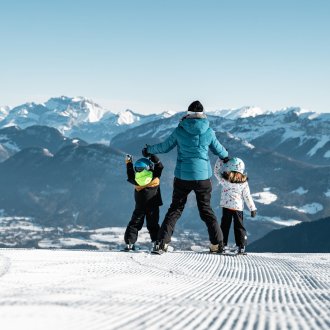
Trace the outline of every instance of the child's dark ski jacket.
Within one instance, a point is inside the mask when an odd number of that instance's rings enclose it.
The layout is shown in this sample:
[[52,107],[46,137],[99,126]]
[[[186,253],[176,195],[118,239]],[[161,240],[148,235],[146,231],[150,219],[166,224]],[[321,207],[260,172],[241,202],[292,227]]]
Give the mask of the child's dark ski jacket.
[[133,163],[127,163],[127,181],[135,185],[135,197],[136,207],[140,206],[143,207],[154,207],[163,205],[162,201],[160,187],[160,178],[162,171],[164,167],[160,161],[156,163],[155,162],[153,172],[153,177],[152,181],[148,184],[144,186],[140,186],[135,180],[135,173]]

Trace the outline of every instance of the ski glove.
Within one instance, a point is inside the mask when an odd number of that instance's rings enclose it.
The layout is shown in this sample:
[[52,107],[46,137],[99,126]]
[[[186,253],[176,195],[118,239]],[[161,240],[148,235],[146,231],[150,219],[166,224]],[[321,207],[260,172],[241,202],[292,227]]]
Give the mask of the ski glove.
[[147,149],[148,145],[146,145],[146,147],[142,149],[142,155],[145,157],[149,157],[151,154],[148,153]]
[[252,211],[251,212],[251,217],[255,217],[257,213],[257,212],[258,211],[254,210]]
[[230,157],[226,157],[220,160],[224,161],[223,162],[223,163],[227,163],[231,158]]
[[131,163],[133,162],[133,158],[132,155],[127,154],[125,158],[125,162],[126,164]]
[[153,154],[149,154],[150,159],[153,163],[157,164],[159,162],[159,158],[155,155]]

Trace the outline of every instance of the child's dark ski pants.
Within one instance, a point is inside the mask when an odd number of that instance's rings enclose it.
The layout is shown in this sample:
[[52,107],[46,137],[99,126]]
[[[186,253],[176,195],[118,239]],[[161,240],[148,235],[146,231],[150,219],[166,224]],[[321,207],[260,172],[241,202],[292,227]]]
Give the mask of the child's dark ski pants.
[[237,246],[242,247],[246,246],[247,241],[246,230],[243,225],[243,211],[231,210],[232,209],[223,208],[223,213],[221,221],[221,227],[223,234],[224,241],[224,245],[227,245],[230,228],[231,227],[232,219],[234,220],[234,230],[235,242]]
[[210,242],[213,244],[222,244],[223,239],[221,230],[210,204],[211,199],[212,185],[210,179],[204,180],[199,180],[191,181],[175,178],[174,183],[172,199],[172,202],[159,231],[158,240],[168,244],[171,240],[171,237],[174,231],[175,225],[182,213],[186,203],[188,195],[191,191],[195,192],[197,204],[200,216],[207,226]]
[[150,235],[152,241],[156,241],[160,226],[159,225],[159,206],[153,207],[147,207],[145,208],[137,206],[133,212],[131,219],[127,226],[125,233],[124,238],[126,244],[134,244],[137,240],[138,236],[138,232],[142,229],[145,217],[146,219],[146,225]]

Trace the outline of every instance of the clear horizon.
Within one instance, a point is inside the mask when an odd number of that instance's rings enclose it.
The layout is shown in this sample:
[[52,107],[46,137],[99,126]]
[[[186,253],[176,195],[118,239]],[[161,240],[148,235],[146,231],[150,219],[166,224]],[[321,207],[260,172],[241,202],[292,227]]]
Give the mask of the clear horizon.
[[65,96],[83,96],[116,113],[128,109],[142,114],[157,113],[165,111],[184,111],[191,102],[198,99],[208,111],[255,106],[272,111],[294,106],[321,113],[330,112],[330,99],[328,95],[330,80],[330,2],[325,0],[312,1],[304,0],[250,1],[238,0],[231,2],[219,0],[207,0],[203,2],[195,0],[167,1],[142,0],[137,2],[133,0],[114,1],[96,0],[92,2],[85,0],[47,2],[40,0],[12,0],[1,4],[0,38],[2,49],[0,53],[0,105],[14,107],[27,102],[41,103],[52,97]]

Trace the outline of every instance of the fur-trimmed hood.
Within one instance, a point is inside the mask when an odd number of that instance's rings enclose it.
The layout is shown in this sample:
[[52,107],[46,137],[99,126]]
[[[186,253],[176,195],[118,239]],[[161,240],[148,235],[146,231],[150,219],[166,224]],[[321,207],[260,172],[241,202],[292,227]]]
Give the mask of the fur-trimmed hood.
[[198,117],[193,115],[189,115],[185,116],[183,120],[179,123],[179,127],[181,127],[188,133],[192,135],[200,135],[206,133],[209,127],[209,122],[204,114],[200,114],[204,117]]

